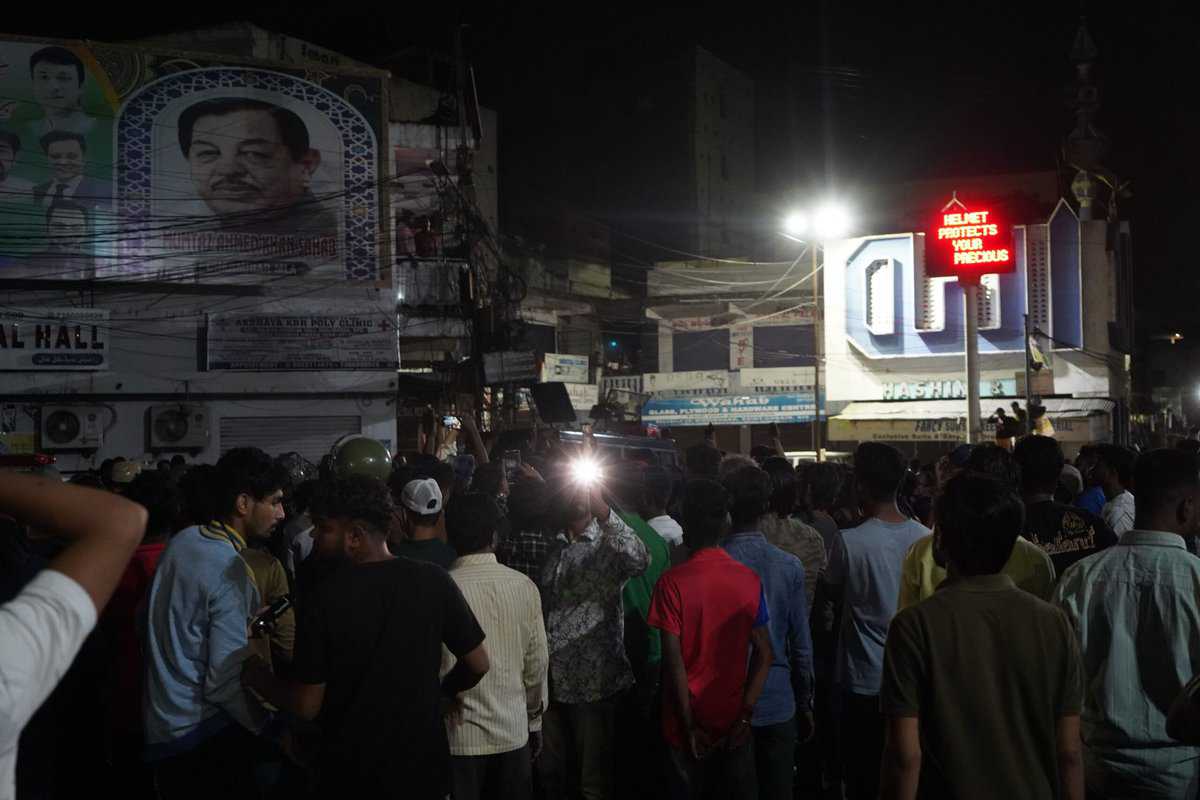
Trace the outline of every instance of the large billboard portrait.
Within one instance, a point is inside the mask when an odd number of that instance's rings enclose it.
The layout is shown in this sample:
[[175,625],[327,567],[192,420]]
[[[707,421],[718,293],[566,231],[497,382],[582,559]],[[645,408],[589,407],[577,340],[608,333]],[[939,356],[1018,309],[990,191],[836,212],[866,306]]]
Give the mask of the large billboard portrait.
[[377,281],[384,258],[381,230],[381,152],[385,135],[386,73],[374,70],[340,72],[221,61],[217,57],[81,42],[52,44],[0,41],[0,263],[14,276],[244,282],[298,278]]
[[117,99],[100,66],[86,47],[49,43],[0,41],[0,269],[8,277],[77,279],[93,277],[97,260],[108,254],[114,218],[112,207],[112,125]]

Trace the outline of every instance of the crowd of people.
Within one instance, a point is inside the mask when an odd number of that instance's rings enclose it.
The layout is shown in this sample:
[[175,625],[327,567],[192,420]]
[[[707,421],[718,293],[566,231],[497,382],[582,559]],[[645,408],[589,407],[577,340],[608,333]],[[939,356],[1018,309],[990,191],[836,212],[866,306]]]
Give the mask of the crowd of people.
[[109,791],[131,798],[546,798],[905,798],[928,797],[1194,798],[1200,789],[1200,557],[1200,443],[1139,454],[1109,443],[1085,447],[1072,465],[1051,436],[1014,436],[1015,446],[961,444],[926,466],[881,443],[862,443],[850,465],[792,463],[774,446],[728,455],[709,441],[687,449],[682,470],[654,461],[534,438],[517,464],[488,453],[472,423],[464,419],[467,457],[448,445],[396,460],[365,436],[341,440],[321,466],[251,448],[231,449],[214,465],[113,461],[74,477],[4,473],[0,489],[0,799],[73,797]]

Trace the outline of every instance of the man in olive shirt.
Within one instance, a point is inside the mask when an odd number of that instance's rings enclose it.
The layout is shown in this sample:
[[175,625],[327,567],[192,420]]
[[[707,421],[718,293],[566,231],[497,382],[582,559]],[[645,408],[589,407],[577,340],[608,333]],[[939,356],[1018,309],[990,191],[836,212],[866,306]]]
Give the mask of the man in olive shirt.
[[947,557],[948,578],[931,597],[899,613],[890,624],[884,657],[881,710],[886,720],[886,742],[881,776],[882,798],[951,797],[1035,798],[1081,800],[1084,796],[1080,718],[1083,688],[1081,663],[1073,631],[1063,612],[1015,586],[1011,578],[998,573],[1008,560],[1023,523],[1023,507],[1014,490],[992,477],[967,473],[951,479],[935,509],[935,547]]

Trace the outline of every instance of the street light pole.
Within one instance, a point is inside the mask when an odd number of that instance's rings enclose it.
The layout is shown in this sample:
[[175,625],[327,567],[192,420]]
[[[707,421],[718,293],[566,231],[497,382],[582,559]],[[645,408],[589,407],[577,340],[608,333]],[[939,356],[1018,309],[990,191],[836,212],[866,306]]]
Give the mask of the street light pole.
[[814,240],[810,245],[812,252],[812,272],[811,276],[813,295],[813,354],[814,376],[813,380],[814,398],[814,417],[812,425],[812,440],[814,459],[818,462],[822,461],[821,452],[821,431],[822,413],[821,390],[821,370],[823,363],[823,313],[820,289],[821,282],[818,267],[818,243]]
[[977,277],[962,276],[960,280],[964,290],[966,342],[967,414],[968,444],[979,444],[982,436],[980,406],[980,372],[978,360],[978,303],[979,281]]

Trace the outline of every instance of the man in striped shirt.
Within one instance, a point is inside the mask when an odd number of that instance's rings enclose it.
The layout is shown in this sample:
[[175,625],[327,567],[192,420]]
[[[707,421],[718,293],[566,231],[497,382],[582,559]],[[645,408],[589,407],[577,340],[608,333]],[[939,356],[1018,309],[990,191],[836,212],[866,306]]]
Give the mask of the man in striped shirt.
[[[478,685],[460,695],[460,703],[447,722],[452,759],[455,800],[478,800],[485,797],[500,800],[527,800],[531,795],[531,760],[540,753],[542,714],[548,704],[548,653],[539,592],[531,579],[521,573],[499,564],[493,552],[500,513],[494,498],[484,494],[474,493],[455,498],[447,510],[446,520],[449,543],[460,555],[449,571],[485,633],[492,668]],[[443,650],[442,673],[450,671],[455,659]]]

